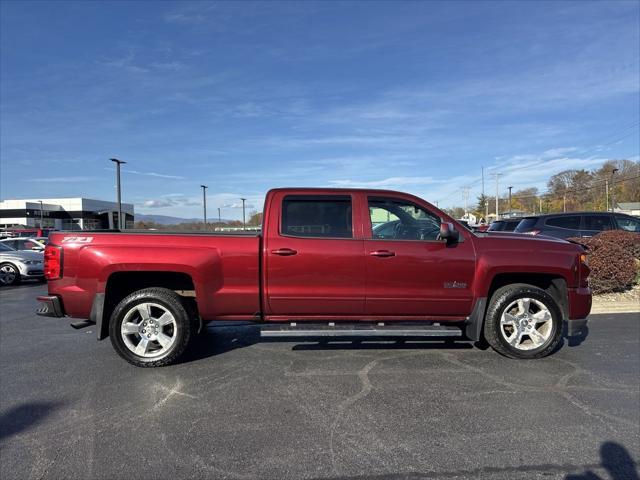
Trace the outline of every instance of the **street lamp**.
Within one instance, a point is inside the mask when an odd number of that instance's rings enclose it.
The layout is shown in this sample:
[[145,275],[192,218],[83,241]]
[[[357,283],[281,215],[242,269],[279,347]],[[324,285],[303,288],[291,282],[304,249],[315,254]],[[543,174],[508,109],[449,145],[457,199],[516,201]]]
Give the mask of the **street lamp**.
[[205,185],[201,185],[201,187],[203,191],[203,214],[205,230],[206,230],[207,226],[207,222],[206,203],[206,189],[209,188]]
[[125,222],[123,222],[122,212],[121,195],[121,179],[120,172],[121,164],[128,163],[115,158],[114,158],[109,159],[117,164],[116,170],[117,190],[118,219],[118,229],[122,231],[125,227]]
[[243,230],[246,230],[246,224],[245,207],[245,201],[248,199],[244,198],[241,198],[242,202],[243,220]]

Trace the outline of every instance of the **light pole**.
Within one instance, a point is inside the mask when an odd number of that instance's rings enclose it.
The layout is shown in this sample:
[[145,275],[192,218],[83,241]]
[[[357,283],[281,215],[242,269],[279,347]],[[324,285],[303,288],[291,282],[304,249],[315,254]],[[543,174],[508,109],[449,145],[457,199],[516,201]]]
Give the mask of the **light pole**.
[[614,177],[615,173],[620,170],[618,168],[614,168],[612,171],[611,176],[611,211],[615,213],[615,188]]
[[44,228],[43,227],[43,201],[39,200],[40,206],[40,229]]
[[201,186],[203,193],[203,216],[205,229],[206,231],[207,225],[207,221],[206,202],[206,189],[209,188],[205,185],[201,185]]
[[245,207],[245,201],[248,199],[244,198],[241,198],[242,202],[243,220],[243,230],[246,230],[246,224]]
[[120,172],[121,164],[128,163],[115,158],[114,158],[109,159],[116,164],[116,169],[117,191],[118,219],[118,229],[122,231],[125,227],[125,222],[123,222],[122,214],[121,193],[121,177]]
[[221,223],[221,208],[219,207],[217,208],[218,214],[218,223],[222,224]]
[[508,188],[509,192],[509,214],[511,217],[512,211],[512,190],[513,186],[509,186]]

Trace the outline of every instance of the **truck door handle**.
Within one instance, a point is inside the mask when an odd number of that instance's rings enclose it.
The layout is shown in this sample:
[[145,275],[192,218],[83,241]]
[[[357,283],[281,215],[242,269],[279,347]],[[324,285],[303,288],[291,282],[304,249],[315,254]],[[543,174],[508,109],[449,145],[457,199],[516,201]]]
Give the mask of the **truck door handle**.
[[295,255],[297,254],[297,250],[292,249],[288,248],[281,248],[276,250],[272,250],[271,253],[275,255],[286,256],[290,256]]
[[370,252],[371,257],[372,256],[381,257],[391,257],[395,256],[395,252],[394,252],[387,250],[378,250],[376,251]]

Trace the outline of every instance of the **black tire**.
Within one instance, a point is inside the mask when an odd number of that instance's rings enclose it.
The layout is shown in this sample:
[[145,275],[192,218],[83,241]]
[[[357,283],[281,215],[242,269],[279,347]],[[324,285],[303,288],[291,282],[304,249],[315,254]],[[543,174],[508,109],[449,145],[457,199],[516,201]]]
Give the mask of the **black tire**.
[[[537,287],[526,284],[512,284],[496,290],[491,298],[484,324],[484,337],[492,348],[499,353],[507,357],[517,359],[535,359],[547,356],[556,350],[562,339],[562,313],[555,299],[545,291]],[[551,315],[551,332],[548,339],[539,347],[528,350],[519,349],[509,344],[500,331],[500,320],[506,308],[519,298],[531,298],[539,301],[548,309]]]
[[0,270],[13,271],[13,279],[4,281],[6,277],[0,271],[0,285],[7,286],[16,285],[21,282],[21,277],[19,269],[14,264],[7,262],[3,262],[5,263],[0,264]]
[[[111,316],[109,324],[109,333],[112,345],[118,354],[128,362],[139,367],[159,367],[169,365],[177,362],[187,349],[197,332],[198,325],[196,317],[183,299],[173,291],[165,288],[147,288],[133,293],[122,300],[115,308]],[[158,356],[149,358],[134,353],[127,345],[121,333],[122,324],[127,314],[135,307],[145,303],[150,303],[159,305],[168,311],[175,320],[175,330],[171,326],[173,342],[167,351]]]

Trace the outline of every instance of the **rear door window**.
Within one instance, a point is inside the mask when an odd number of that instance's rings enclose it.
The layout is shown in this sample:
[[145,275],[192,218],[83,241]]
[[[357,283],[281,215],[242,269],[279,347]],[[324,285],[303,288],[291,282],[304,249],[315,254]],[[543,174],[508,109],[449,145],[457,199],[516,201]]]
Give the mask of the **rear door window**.
[[352,221],[352,202],[350,196],[311,196],[291,195],[284,198],[282,209],[281,234],[289,236],[302,237],[348,238],[353,238]]
[[580,230],[580,216],[576,215],[577,216],[569,216],[553,217],[549,218],[545,221],[545,225],[553,227],[568,229],[573,230]]
[[584,218],[584,225],[583,230],[600,231],[610,230],[613,229],[612,221],[610,216],[606,215],[586,215]]

